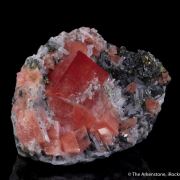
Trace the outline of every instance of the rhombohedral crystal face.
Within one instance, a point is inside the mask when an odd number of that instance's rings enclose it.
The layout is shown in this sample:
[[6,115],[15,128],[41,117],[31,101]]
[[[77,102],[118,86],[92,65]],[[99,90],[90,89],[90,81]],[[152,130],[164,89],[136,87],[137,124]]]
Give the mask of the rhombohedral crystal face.
[[13,103],[11,119],[12,118],[14,133],[18,153],[23,156],[27,156],[33,159],[54,164],[73,164],[79,162],[88,162],[100,157],[106,157],[114,152],[124,150],[143,140],[151,130],[157,116],[161,109],[165,94],[166,86],[170,80],[170,76],[159,60],[154,57],[151,53],[141,50],[137,52],[130,52],[123,46],[119,48],[114,45],[108,43],[93,29],[83,27],[74,30],[69,33],[63,32],[57,36],[50,38],[46,44],[40,47],[36,55],[28,57],[17,76],[17,80]]

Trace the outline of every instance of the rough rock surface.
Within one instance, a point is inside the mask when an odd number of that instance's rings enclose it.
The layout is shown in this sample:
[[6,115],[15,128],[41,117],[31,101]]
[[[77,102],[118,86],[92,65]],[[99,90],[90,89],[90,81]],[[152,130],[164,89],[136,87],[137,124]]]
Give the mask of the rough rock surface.
[[159,60],[154,57],[151,53],[139,49],[137,53],[128,51],[125,47],[117,47],[108,43],[93,29],[83,27],[74,30],[70,33],[62,32],[58,36],[50,38],[46,44],[40,47],[36,55],[28,57],[17,76],[17,80],[15,92],[13,100],[12,114],[11,116],[13,124],[15,139],[18,153],[23,156],[28,156],[34,159],[55,164],[73,164],[79,162],[84,162],[91,161],[99,157],[106,157],[114,152],[124,150],[132,146],[146,138],[152,127],[164,101],[166,86],[171,79],[168,73]]

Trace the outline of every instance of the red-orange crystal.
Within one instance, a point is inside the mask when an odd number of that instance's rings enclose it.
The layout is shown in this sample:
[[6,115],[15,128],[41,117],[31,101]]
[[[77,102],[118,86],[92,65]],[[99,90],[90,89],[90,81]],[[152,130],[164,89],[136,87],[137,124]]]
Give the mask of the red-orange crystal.
[[[76,55],[67,69],[64,74],[60,73],[56,73],[56,79],[50,79],[50,83],[51,82],[47,88],[47,91],[49,95],[49,103],[55,114],[55,118],[60,124],[60,128],[61,140],[60,142],[64,152],[69,153],[77,153],[86,149],[90,145],[90,141],[87,132],[96,131],[100,136],[105,144],[111,144],[114,136],[118,134],[118,122],[115,111],[112,106],[108,102],[107,96],[103,92],[102,86],[104,82],[109,78],[109,74],[84,54],[78,50],[77,55]],[[90,84],[95,78],[99,86],[98,88],[94,90],[94,95],[90,98],[86,97],[82,101],[78,100],[83,94],[90,85]],[[56,66],[55,72],[60,71],[64,66],[63,62]],[[52,78],[51,74],[49,77]]]

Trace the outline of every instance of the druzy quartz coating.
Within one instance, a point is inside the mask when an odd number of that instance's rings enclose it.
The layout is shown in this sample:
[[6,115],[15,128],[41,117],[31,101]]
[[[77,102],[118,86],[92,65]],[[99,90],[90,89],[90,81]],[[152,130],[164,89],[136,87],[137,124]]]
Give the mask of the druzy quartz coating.
[[161,62],[150,53],[139,49],[138,52],[130,52],[123,46],[119,48],[113,45],[108,43],[98,34],[97,30],[84,27],[74,30],[69,33],[63,32],[57,36],[50,38],[46,44],[40,47],[36,55],[31,56],[26,59],[25,63],[17,74],[17,80],[13,103],[11,119],[12,119],[17,150],[20,155],[30,157],[33,159],[57,165],[64,164],[73,164],[79,162],[88,162],[100,157],[106,157],[117,151],[121,151],[133,146],[147,137],[152,128],[164,100],[166,87],[171,78]]

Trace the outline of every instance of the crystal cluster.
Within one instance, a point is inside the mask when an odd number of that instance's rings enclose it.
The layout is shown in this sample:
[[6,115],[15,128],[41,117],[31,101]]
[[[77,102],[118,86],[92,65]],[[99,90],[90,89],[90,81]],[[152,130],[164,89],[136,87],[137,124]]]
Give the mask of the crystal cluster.
[[99,157],[106,157],[114,152],[123,150],[132,146],[146,138],[152,127],[164,101],[166,86],[170,80],[170,76],[159,60],[150,53],[139,49],[137,53],[128,51],[124,46],[119,48],[106,42],[97,32],[97,30],[83,27],[75,30],[69,33],[63,32],[57,36],[50,38],[46,44],[40,47],[36,55],[28,57],[17,76],[16,88],[13,100],[12,115],[11,115],[17,149],[20,155],[30,157],[34,159],[55,164],[72,164],[84,161],[91,161]]

